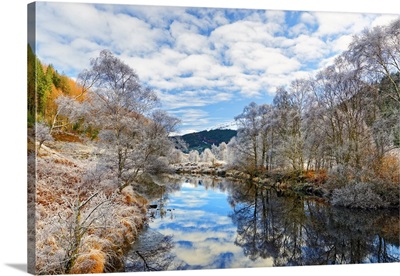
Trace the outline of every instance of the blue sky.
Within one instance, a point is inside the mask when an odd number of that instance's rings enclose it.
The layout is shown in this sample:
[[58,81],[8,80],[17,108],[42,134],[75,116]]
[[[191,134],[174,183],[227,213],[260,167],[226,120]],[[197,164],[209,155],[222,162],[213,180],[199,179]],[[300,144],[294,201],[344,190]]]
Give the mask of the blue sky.
[[293,79],[310,77],[318,70],[331,63],[334,58],[347,48],[352,36],[367,27],[386,24],[399,15],[364,14],[358,13],[308,12],[244,9],[164,7],[154,6],[67,3],[55,2],[37,2],[36,31],[36,48],[38,56],[44,64],[52,64],[60,73],[64,73],[73,78],[82,70],[89,67],[89,59],[97,56],[102,49],[109,49],[122,60],[136,70],[143,84],[152,88],[160,96],[162,108],[181,119],[180,134],[211,128],[224,123],[231,122],[235,116],[241,113],[244,107],[252,101],[259,103],[271,103],[277,87],[290,84]]

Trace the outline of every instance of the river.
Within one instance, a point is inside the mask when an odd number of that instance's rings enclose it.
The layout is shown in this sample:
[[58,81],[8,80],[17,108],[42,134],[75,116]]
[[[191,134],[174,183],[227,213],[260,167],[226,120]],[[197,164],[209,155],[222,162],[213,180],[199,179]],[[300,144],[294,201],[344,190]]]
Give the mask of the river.
[[212,269],[220,268],[286,266],[400,262],[399,230],[399,210],[358,210],[333,207],[328,204],[289,193],[279,193],[273,189],[257,187],[250,183],[235,182],[222,178],[215,179],[205,176],[203,177],[183,177],[172,181],[168,180],[162,188],[158,189],[148,213],[149,222],[126,258],[125,272],[142,271]]

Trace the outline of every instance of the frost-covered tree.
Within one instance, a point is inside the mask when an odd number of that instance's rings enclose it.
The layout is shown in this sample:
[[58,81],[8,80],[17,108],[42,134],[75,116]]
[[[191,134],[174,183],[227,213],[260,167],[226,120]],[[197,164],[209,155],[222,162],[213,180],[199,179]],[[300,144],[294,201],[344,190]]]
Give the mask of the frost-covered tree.
[[247,106],[245,106],[242,113],[235,117],[236,122],[239,127],[238,131],[237,138],[241,147],[237,148],[242,154],[249,166],[248,167],[249,170],[257,170],[260,163],[259,156],[259,148],[258,137],[260,133],[261,127],[259,117],[258,106],[254,101]]
[[219,146],[217,146],[214,144],[212,144],[211,149],[210,149],[212,153],[215,157],[215,158],[219,159]]
[[360,34],[355,36],[347,51],[344,53],[345,57],[362,71],[363,78],[371,83],[379,83],[373,97],[375,105],[371,106],[373,112],[371,120],[373,131],[375,144],[378,150],[378,159],[382,157],[393,145],[400,145],[400,129],[399,125],[400,115],[400,108],[399,110],[400,99],[400,19],[397,19],[387,26],[378,26],[371,29],[366,29]]
[[399,104],[400,102],[400,85],[395,76],[400,73],[400,19],[397,19],[387,26],[377,26],[372,29],[365,29],[361,34],[354,36],[353,40],[345,54],[347,58],[368,74],[369,78],[379,82],[384,76],[388,79],[392,87],[392,92],[388,95]]
[[90,113],[90,106],[87,102],[77,100],[84,94],[80,94],[80,95],[73,97],[62,95],[58,97],[55,101],[57,105],[57,111],[53,118],[52,123],[50,129],[50,134],[57,129],[61,129],[66,126],[77,123],[81,120],[85,120],[85,118],[90,118],[91,114]]
[[144,173],[156,173],[164,171],[168,166],[168,156],[173,146],[168,136],[180,122],[177,118],[169,115],[164,111],[154,109],[159,103],[157,96],[152,90],[140,84],[138,76],[134,70],[107,50],[103,50],[98,57],[91,60],[90,68],[82,71],[79,75],[78,82],[86,94],[85,101],[79,102],[72,98],[62,97],[58,98],[59,113],[69,118],[70,123],[82,120],[87,124],[99,130],[99,144],[100,148],[98,170],[106,171],[115,176],[117,184],[120,189],[132,184]]
[[53,138],[50,133],[50,129],[47,125],[42,122],[36,122],[35,127],[35,137],[37,144],[38,142],[37,150],[36,150],[38,155],[39,152],[41,147],[45,141],[52,141],[53,139]]
[[321,72],[317,80],[318,84],[322,86],[318,88],[316,95],[320,105],[325,110],[321,114],[323,122],[320,125],[324,127],[326,148],[333,159],[336,166],[356,171],[358,178],[363,166],[367,164],[367,158],[371,151],[371,133],[367,123],[368,114],[370,111],[367,107],[371,107],[373,103],[370,96],[371,90],[371,86],[362,79],[360,75],[361,71],[341,57],[338,57],[334,65]]
[[176,126],[180,123],[180,120],[172,116],[161,110],[155,110],[149,117],[150,119],[148,123],[143,126],[143,130],[144,136],[141,142],[137,145],[136,149],[133,153],[134,159],[136,161],[134,165],[136,172],[136,176],[139,173],[145,173],[156,174],[169,171],[168,170],[169,161],[171,152],[174,148],[174,143],[169,137],[170,133],[176,130]]
[[[235,119],[239,127],[237,137],[227,144],[227,155],[228,165],[249,173],[259,172],[263,169],[279,170],[285,172],[313,170],[328,172],[328,184],[335,184],[329,187],[336,190],[336,199],[353,201],[352,196],[353,191],[370,191],[366,189],[355,189],[354,183],[365,183],[375,193],[384,199],[385,204],[396,206],[396,200],[387,198],[394,198],[384,194],[383,190],[394,195],[398,195],[398,174],[391,169],[399,163],[394,149],[400,147],[400,89],[400,18],[388,25],[365,30],[360,34],[355,36],[347,51],[337,56],[332,65],[322,69],[311,79],[297,79],[288,84],[277,89],[272,106],[250,103]],[[372,199],[374,195],[370,192],[368,198]],[[349,190],[339,190],[344,187]],[[372,206],[371,202],[365,206]]]
[[216,160],[216,158],[212,152],[209,148],[206,148],[202,153],[200,156],[200,160],[203,162],[208,163],[214,163]]
[[185,163],[189,162],[188,154],[184,154],[181,150],[177,149],[172,149],[170,154],[169,155],[169,159],[171,164],[176,164]]
[[229,153],[227,152],[228,150],[227,144],[224,142],[222,142],[218,147],[218,152],[217,159],[223,161],[227,161],[228,157],[227,155]]
[[272,168],[271,166],[273,155],[273,127],[271,118],[272,114],[272,106],[268,104],[259,105],[253,102],[244,108],[242,113],[235,117],[236,122],[238,126],[238,133],[235,139],[231,140],[228,145],[219,145],[225,147],[220,149],[223,154],[223,159],[235,167],[240,168],[250,173],[254,173]]
[[196,150],[191,150],[189,153],[189,161],[195,163],[199,162],[200,160],[200,155],[198,151]]
[[274,115],[274,129],[278,143],[276,150],[278,151],[277,155],[281,161],[281,166],[289,167],[296,171],[302,171],[305,167],[306,160],[305,159],[305,143],[308,133],[307,129],[312,127],[306,123],[309,109],[309,100],[311,92],[311,81],[304,79],[293,80],[288,88],[283,87],[279,87],[273,101]]
[[117,175],[118,187],[122,188],[133,183],[142,168],[137,168],[136,164],[147,159],[137,154],[149,145],[141,145],[150,133],[146,132],[146,125],[150,125],[150,121],[143,116],[158,104],[158,100],[154,92],[140,84],[138,76],[134,70],[107,50],[103,50],[97,58],[91,60],[90,68],[82,72],[79,76],[80,82],[85,90],[86,85],[91,88],[88,94],[88,102],[90,105],[90,118],[86,118],[92,124],[101,129],[99,136],[100,137],[105,149],[102,154],[104,164],[104,168],[108,168]]

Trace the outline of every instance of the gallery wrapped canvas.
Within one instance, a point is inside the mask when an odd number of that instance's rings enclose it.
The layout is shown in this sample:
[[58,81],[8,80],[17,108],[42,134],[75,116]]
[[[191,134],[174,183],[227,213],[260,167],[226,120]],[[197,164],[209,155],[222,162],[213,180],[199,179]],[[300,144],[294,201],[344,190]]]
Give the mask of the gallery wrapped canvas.
[[193,270],[267,267],[395,263],[400,261],[399,221],[400,141],[400,14],[352,13],[232,8],[48,2],[35,2],[28,5],[27,87],[28,163],[28,272],[40,275]]

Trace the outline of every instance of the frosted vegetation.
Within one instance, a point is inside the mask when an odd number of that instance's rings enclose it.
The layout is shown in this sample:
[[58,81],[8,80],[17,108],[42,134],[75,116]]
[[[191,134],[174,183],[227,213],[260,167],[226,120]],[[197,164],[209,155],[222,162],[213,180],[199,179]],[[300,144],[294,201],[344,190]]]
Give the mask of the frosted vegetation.
[[[37,180],[36,186],[29,186],[29,204],[35,206],[36,216],[35,233],[31,233],[30,239],[35,239],[36,253],[35,265],[37,274],[95,273],[117,271],[122,269],[125,249],[133,242],[145,219],[147,199],[139,193],[150,183],[156,182],[154,176],[172,172],[176,169],[187,166],[240,172],[257,183],[271,179],[286,187],[299,183],[323,190],[322,194],[335,205],[356,208],[399,207],[400,85],[400,19],[386,27],[378,27],[355,36],[347,51],[337,57],[333,65],[322,69],[312,78],[294,80],[286,86],[278,88],[272,104],[249,103],[235,119],[238,126],[238,134],[228,143],[222,143],[200,153],[195,150],[185,154],[169,137],[179,123],[178,119],[159,109],[159,100],[153,91],[141,85],[137,73],[107,50],[91,61],[91,67],[80,74],[77,79],[80,93],[60,95],[55,101],[57,108],[50,120],[37,120],[33,129],[36,141],[29,140],[29,177]],[[90,130],[91,136],[75,137],[76,142],[62,142],[52,137],[62,137],[66,132],[78,127]]]
[[377,27],[355,36],[347,51],[338,56],[332,65],[319,71],[316,76],[308,79],[295,79],[287,86],[278,88],[272,104],[257,104],[253,102],[244,108],[242,113],[235,117],[238,128],[238,135],[227,144],[224,143],[200,154],[192,151],[187,155],[176,156],[178,162],[206,162],[223,163],[230,168],[245,172],[251,177],[270,177],[275,174],[285,175],[287,182],[310,182],[314,189],[322,187],[334,205],[361,208],[377,208],[399,205],[400,113],[400,19],[385,27]]
[[[168,157],[174,145],[168,137],[180,121],[157,108],[158,100],[154,92],[140,85],[136,74],[133,70],[107,51],[102,51],[99,57],[91,61],[91,68],[82,72],[79,76],[78,81],[82,92],[76,96],[61,95],[56,101],[58,109],[50,123],[37,122],[34,128],[36,139],[36,145],[30,146],[30,159],[37,157],[36,162],[29,162],[30,178],[34,179],[36,171],[36,187],[30,186],[29,203],[35,202],[36,218],[35,233],[30,237],[35,239],[36,253],[35,265],[37,274],[97,273],[118,271],[123,269],[124,254],[134,240],[145,219],[147,200],[135,191],[142,180],[161,173],[168,172]],[[53,141],[53,135],[58,135],[59,139],[68,135],[58,130],[76,124],[98,130],[97,138],[93,140],[86,137],[75,137],[75,142]]]

